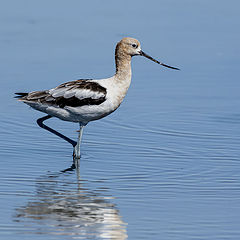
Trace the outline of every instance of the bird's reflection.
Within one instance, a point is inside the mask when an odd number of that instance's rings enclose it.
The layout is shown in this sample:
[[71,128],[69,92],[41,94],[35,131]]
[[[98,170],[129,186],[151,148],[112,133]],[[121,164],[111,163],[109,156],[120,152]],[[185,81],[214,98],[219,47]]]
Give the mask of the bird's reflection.
[[26,226],[32,228],[31,234],[34,232],[38,234],[51,234],[72,236],[73,238],[88,239],[116,239],[121,240],[127,238],[126,229],[126,225],[122,220],[116,207],[111,201],[114,198],[111,196],[107,196],[107,189],[103,187],[102,182],[100,189],[91,190],[89,186],[89,182],[85,180],[77,180],[73,179],[73,174],[63,174],[46,175],[40,178],[36,181],[36,193],[26,205],[16,209],[17,213],[15,217],[16,221],[21,222]]

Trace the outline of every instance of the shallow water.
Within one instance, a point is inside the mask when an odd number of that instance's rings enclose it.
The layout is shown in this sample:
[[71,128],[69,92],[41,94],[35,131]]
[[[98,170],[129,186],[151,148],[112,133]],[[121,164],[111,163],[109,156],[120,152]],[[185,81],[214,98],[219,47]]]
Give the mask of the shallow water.
[[[13,0],[1,4],[0,11],[0,80],[2,84],[0,98],[1,119],[0,140],[0,194],[1,211],[0,224],[0,239],[178,239],[240,239],[240,178],[239,145],[240,139],[239,86],[239,46],[240,34],[238,30],[240,19],[238,12],[240,5],[237,1],[226,2],[220,1],[152,1],[148,4],[143,1],[123,1],[118,7],[115,2],[105,1],[80,2],[48,1],[35,2]],[[65,81],[81,78],[103,78],[114,74],[114,45],[124,36],[131,36],[139,39],[145,52],[168,64],[182,68],[180,72],[167,69],[138,56],[133,59],[133,82],[125,100],[118,110],[106,118],[89,124],[84,130],[80,171],[60,172],[71,165],[72,148],[69,144],[38,127],[34,121],[44,114],[33,110],[13,99],[13,92],[49,89]],[[74,139],[77,137],[78,125],[51,119],[46,123]]]

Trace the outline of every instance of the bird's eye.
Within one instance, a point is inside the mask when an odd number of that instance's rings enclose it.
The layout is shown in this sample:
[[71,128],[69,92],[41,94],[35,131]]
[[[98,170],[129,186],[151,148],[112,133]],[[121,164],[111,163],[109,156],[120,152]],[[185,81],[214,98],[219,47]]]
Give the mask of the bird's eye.
[[138,45],[136,44],[132,44],[133,49],[134,48],[138,48]]

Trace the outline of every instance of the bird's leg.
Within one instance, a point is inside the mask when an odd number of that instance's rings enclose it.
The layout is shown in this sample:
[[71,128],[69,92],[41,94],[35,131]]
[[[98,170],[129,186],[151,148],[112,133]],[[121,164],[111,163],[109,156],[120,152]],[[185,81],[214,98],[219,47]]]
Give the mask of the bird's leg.
[[40,118],[37,120],[37,124],[42,128],[54,134],[63,139],[69,143],[74,147],[77,145],[77,142],[76,142],[62,134],[53,129],[49,127],[42,123],[46,120],[52,117],[53,116],[47,115],[47,116]]
[[74,157],[75,165],[78,166],[78,161],[80,158],[80,148],[82,136],[84,125],[83,125],[80,123],[79,122],[80,128],[78,136],[78,140],[76,146],[74,148]]

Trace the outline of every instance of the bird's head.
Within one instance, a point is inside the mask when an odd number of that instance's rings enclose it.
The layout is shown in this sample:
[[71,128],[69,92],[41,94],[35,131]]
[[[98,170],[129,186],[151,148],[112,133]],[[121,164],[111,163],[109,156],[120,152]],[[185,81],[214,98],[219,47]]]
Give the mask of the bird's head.
[[143,56],[153,61],[154,62],[159,64],[165,67],[177,70],[181,70],[179,68],[173,67],[162,63],[153,58],[144,52],[142,51],[140,42],[136,39],[128,37],[125,37],[127,38],[123,38],[120,42],[119,41],[116,47],[115,56],[121,57],[119,56],[121,56],[126,58],[138,55]]

